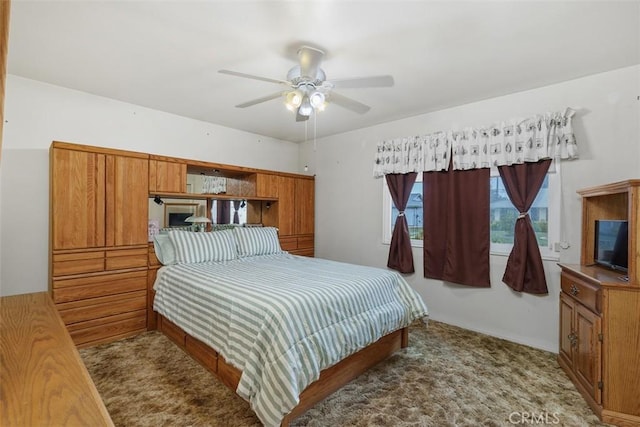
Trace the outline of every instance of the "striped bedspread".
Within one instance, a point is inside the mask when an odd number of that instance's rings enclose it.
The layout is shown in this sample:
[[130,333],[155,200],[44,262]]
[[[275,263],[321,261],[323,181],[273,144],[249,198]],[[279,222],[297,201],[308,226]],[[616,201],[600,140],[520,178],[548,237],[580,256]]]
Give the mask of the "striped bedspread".
[[279,425],[284,416],[298,404],[298,396],[309,384],[318,379],[320,372],[393,331],[410,324],[413,320],[427,315],[427,309],[420,297],[399,274],[392,271],[282,253],[277,255],[258,256],[217,263],[180,264],[164,267],[160,270],[154,286],[156,292],[154,309],[195,337],[218,351],[226,361],[243,372],[236,392],[248,401],[260,420],[267,426]]

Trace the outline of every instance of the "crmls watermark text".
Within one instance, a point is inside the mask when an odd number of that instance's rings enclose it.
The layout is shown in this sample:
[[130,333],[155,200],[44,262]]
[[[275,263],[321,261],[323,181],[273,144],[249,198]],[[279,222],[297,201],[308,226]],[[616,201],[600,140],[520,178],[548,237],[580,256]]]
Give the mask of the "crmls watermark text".
[[540,412],[520,412],[516,411],[509,414],[508,419],[511,424],[518,425],[555,425],[560,423],[558,413]]

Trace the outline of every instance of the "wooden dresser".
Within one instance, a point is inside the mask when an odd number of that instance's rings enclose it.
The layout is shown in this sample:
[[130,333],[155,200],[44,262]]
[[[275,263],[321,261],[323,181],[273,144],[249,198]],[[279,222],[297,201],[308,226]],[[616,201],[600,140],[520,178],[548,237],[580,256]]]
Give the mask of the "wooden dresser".
[[53,300],[75,343],[79,346],[88,346],[137,334],[146,330],[146,304],[148,217],[148,154],[57,142],[53,142],[50,152],[50,242],[51,247],[50,270],[50,289]]
[[[630,180],[587,189],[577,192],[583,197],[581,263],[573,265],[561,263],[560,325],[558,361],[595,413],[605,422],[621,426],[640,426],[640,200],[640,180]],[[629,220],[628,273],[616,271],[594,264],[595,220]]]
[[77,351],[48,294],[48,292],[0,297],[0,359],[2,363],[0,374],[0,423],[3,427],[50,426],[73,426],[86,427],[113,426],[111,419]]

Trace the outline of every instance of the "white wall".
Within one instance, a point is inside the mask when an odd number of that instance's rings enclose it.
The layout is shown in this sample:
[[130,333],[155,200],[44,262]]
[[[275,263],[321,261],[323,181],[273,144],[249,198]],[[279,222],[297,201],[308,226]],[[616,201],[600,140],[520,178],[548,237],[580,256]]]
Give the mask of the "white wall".
[[299,146],[295,144],[166,113],[10,75],[6,83],[5,118],[2,157],[0,168],[0,295],[9,295],[48,290],[48,196],[49,145],[55,140],[229,164],[292,172],[297,172]]
[[[640,178],[640,103],[636,98],[640,92],[640,67],[635,66],[528,91],[456,107],[338,135],[307,143],[301,147],[300,166],[308,165],[310,173],[316,173],[316,256],[380,267],[386,266],[389,245],[382,244],[382,181],[372,178],[374,152],[378,141],[389,138],[427,133],[470,126],[479,126],[514,117],[524,117],[548,111],[558,111],[569,106],[579,111],[573,121],[581,159],[562,163],[563,191],[563,240],[570,242],[571,247],[560,254],[560,262],[579,263],[580,222],[581,208],[576,189],[632,178]],[[555,261],[544,261],[549,291],[547,297],[515,293],[500,281],[507,261],[505,256],[491,256],[491,289],[475,289],[423,278],[422,250],[414,247],[415,274],[407,276],[408,281],[423,297],[429,308],[431,318],[551,351],[557,351],[558,320],[559,269]]]

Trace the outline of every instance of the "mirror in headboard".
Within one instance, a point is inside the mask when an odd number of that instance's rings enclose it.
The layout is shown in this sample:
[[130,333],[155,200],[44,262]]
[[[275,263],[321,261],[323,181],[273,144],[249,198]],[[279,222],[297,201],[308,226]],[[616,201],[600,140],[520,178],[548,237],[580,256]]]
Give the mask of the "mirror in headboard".
[[184,221],[190,216],[204,216],[210,218],[213,224],[243,224],[247,222],[247,202],[243,200],[223,200],[191,199],[160,197],[149,197],[149,217],[150,223],[156,224],[159,229],[174,227],[189,227],[191,223]]

